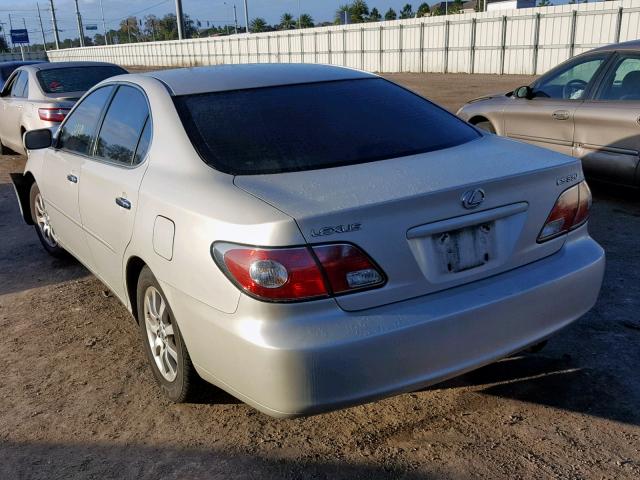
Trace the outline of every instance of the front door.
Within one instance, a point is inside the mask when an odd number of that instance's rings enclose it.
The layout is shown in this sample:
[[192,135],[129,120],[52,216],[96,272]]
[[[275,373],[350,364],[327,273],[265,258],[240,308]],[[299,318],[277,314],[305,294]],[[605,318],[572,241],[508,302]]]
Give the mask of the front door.
[[85,162],[82,169],[82,183],[80,187],[80,211],[85,237],[95,263],[95,271],[120,299],[126,298],[123,270],[124,254],[132,235],[138,200],[138,192],[148,164],[144,162],[151,135],[151,123],[146,98],[139,89],[121,84],[116,92],[106,113],[98,135],[92,159]]
[[569,155],[573,152],[574,118],[575,112],[592,85],[592,82],[610,54],[606,53],[598,53],[579,57],[559,66],[542,77],[532,85],[532,98],[528,99],[513,97],[504,110],[505,135],[512,138],[522,140]]
[[604,78],[593,100],[586,101],[576,110],[575,119],[576,125],[574,155],[581,159],[586,174],[598,179],[624,184],[631,185],[640,181],[637,177],[640,147],[640,54],[620,54],[615,60],[613,66]]
[[96,129],[103,110],[112,92],[113,87],[104,87],[95,91],[88,96],[74,109],[61,126],[53,148],[48,149],[44,154],[42,173],[37,180],[47,206],[54,232],[61,245],[91,269],[93,262],[82,229],[79,205],[79,188],[82,183],[82,167],[87,160],[94,142]]

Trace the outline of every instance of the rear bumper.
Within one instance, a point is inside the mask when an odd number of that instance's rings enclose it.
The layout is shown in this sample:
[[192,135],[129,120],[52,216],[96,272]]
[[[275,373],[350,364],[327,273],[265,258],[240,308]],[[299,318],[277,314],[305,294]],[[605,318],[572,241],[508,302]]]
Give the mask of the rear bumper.
[[206,379],[269,415],[287,417],[317,413],[424,387],[489,363],[544,339],[586,313],[597,300],[603,277],[605,258],[603,249],[580,229],[569,236],[563,248],[552,256],[509,272],[456,288],[402,302],[358,312],[344,312],[331,300],[292,305],[275,305],[258,302],[243,296],[237,311],[231,315],[221,313],[188,297],[167,284],[163,284],[198,372]]

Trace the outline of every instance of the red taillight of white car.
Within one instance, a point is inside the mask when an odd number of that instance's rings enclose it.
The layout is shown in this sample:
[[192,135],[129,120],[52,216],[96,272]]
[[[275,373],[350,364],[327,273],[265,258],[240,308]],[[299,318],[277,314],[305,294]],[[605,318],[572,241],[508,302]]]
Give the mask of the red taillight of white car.
[[39,108],[38,111],[40,119],[44,121],[55,122],[57,123],[62,122],[71,109],[68,108]]
[[220,242],[213,244],[212,253],[217,264],[233,283],[250,295],[263,300],[278,302],[288,302],[322,298],[380,286],[385,282],[384,274],[370,259],[364,252],[354,245],[342,243],[304,247],[280,248],[259,248]]
[[586,182],[582,182],[566,190],[559,196],[538,237],[538,243],[543,242],[551,239],[568,232],[580,226],[586,222],[588,218],[592,200],[591,192]]

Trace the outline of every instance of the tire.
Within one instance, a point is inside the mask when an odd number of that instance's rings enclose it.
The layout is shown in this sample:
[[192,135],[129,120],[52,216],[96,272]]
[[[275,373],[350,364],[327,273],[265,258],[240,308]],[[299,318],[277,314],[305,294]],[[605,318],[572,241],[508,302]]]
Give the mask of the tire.
[[490,133],[494,134],[496,133],[495,129],[490,121],[480,121],[482,122],[477,122],[475,125],[476,127]]
[[54,230],[49,221],[49,218],[43,198],[35,181],[30,188],[30,203],[31,215],[34,225],[36,231],[43,248],[51,255],[58,258],[64,258],[69,254],[58,244]]
[[165,395],[173,402],[178,403],[189,401],[196,395],[200,382],[199,378],[193,366],[176,321],[165,295],[156,279],[149,268],[144,266],[138,279],[137,288],[137,311],[140,334],[144,349],[155,379]]

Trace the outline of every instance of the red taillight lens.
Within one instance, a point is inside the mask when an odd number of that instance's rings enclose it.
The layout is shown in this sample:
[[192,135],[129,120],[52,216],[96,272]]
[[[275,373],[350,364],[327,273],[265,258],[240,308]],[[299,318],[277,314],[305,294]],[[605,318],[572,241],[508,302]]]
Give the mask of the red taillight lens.
[[55,122],[62,122],[71,109],[67,108],[39,108],[38,111],[40,119],[44,121]]
[[367,256],[358,248],[350,244],[337,244],[331,245],[312,246],[313,250],[320,262],[325,272],[333,293],[337,294],[378,285],[384,282],[384,278],[379,270]]
[[298,301],[325,297],[379,286],[384,283],[384,276],[379,268],[358,248],[349,244],[338,244],[309,247],[279,248],[260,248],[217,242],[212,249],[213,257],[218,265],[234,284],[249,294],[260,299],[272,301]]
[[564,191],[559,197],[544,225],[538,237],[538,242],[543,242],[549,240],[565,233],[585,223],[588,218],[592,200],[590,189],[585,181]]

